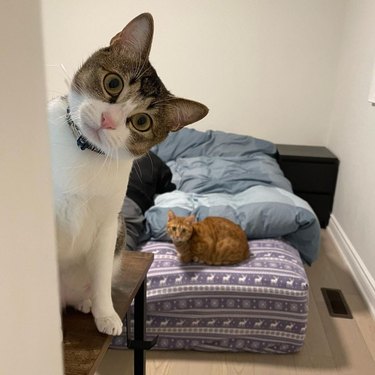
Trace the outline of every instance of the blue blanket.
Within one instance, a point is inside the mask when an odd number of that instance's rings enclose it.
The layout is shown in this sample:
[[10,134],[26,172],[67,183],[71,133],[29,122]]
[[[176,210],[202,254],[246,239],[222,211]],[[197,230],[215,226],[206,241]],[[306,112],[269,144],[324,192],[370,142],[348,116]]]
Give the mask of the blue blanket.
[[306,202],[292,193],[290,182],[285,178],[275,158],[277,150],[274,144],[253,137],[215,131],[202,132],[186,128],[178,132],[173,133],[162,143],[151,150],[171,167],[173,181],[179,190],[157,196],[154,206],[145,213],[148,232],[152,239],[165,241],[169,239],[166,232],[167,212],[171,208],[177,215],[186,216],[193,213],[199,221],[208,216],[218,216],[225,217],[239,224],[246,232],[249,239],[264,238],[282,238],[292,244],[300,252],[302,259],[310,265],[318,256],[320,236],[320,226],[315,214]]

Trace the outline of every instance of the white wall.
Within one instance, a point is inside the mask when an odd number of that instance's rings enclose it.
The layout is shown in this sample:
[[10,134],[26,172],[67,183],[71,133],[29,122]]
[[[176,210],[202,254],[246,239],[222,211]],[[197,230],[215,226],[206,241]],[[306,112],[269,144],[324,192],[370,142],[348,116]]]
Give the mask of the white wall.
[[0,2],[0,80],[1,84],[0,97],[1,126],[0,149],[0,242],[1,250],[0,273],[0,375],[21,375],[62,374],[62,362],[59,306],[53,220],[48,138],[45,114],[45,94],[39,1],[14,2],[10,0]]
[[210,107],[210,115],[195,126],[200,129],[212,128],[253,135],[279,143],[328,145],[341,161],[333,216],[373,279],[375,279],[375,255],[373,244],[375,201],[373,188],[375,184],[374,163],[375,108],[367,102],[372,69],[375,63],[375,0],[239,0],[233,1],[195,0],[178,1],[170,0],[109,0],[98,2],[87,0],[76,1],[42,0],[48,92],[49,97],[65,93],[64,72],[57,66],[64,64],[69,75],[73,75],[79,64],[97,48],[107,45],[110,38],[135,16],[144,11],[152,12],[155,20],[155,34],[151,60],[167,87],[175,94],[200,100]]
[[151,60],[167,87],[175,94],[202,101],[211,109],[209,116],[195,126],[200,129],[212,128],[240,132],[282,143],[311,144],[326,144],[328,118],[331,109],[341,32],[341,24],[345,0],[244,0],[226,1],[204,0],[108,0],[104,1],[80,0],[43,0],[43,14],[48,91],[50,97],[66,93],[64,74],[59,65],[63,63],[71,77],[83,60],[96,49],[107,45],[111,37],[125,26],[127,22],[141,12],[148,11],[153,14],[155,22],[155,33]]
[[[337,155],[341,161],[333,214],[335,218],[348,238],[351,244],[372,277],[372,283],[375,278],[375,251],[374,246],[375,222],[374,218],[375,208],[375,107],[370,105],[368,98],[375,60],[375,0],[349,0],[347,7],[344,20],[343,39],[339,65],[337,86],[331,120],[331,130],[328,141],[328,145]],[[375,283],[373,292],[375,298]]]
[[[88,0],[74,1],[42,0],[48,97],[65,93],[63,72],[58,68],[50,66],[63,63],[71,75],[85,57],[98,47],[104,46],[113,34],[122,28],[127,21],[142,11],[150,11],[155,17],[155,36],[151,59],[169,89],[180,95],[203,101],[211,108],[211,113],[197,128],[213,128],[246,133],[283,143],[326,144],[337,154],[341,162],[334,211],[334,215],[372,276],[375,277],[375,257],[373,236],[375,232],[374,165],[375,108],[366,103],[375,56],[375,2],[371,0],[274,0],[221,2],[204,0],[179,1],[167,0],[150,1],[110,0],[94,3]],[[0,229],[1,257],[0,268],[1,374],[61,374],[60,327],[57,286],[56,258],[54,253],[53,220],[43,84],[42,51],[40,40],[38,1],[20,2],[1,1],[0,17],[1,89],[0,188]]]

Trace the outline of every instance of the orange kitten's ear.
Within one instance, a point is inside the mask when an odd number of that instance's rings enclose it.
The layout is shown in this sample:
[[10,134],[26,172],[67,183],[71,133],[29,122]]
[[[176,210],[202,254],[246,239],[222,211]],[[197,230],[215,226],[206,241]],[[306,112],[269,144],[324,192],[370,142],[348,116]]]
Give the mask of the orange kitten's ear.
[[168,213],[168,221],[170,221],[176,218],[176,216],[172,210],[169,210]]
[[187,125],[191,124],[200,120],[206,116],[209,112],[208,108],[204,105],[198,102],[190,100],[179,98],[171,98],[166,101],[167,105],[168,121],[171,125],[169,130],[173,132],[177,131]]
[[193,224],[196,222],[196,219],[194,215],[191,215],[185,218],[185,222],[187,222],[187,223],[192,225]]
[[139,55],[145,58],[147,58],[150,52],[153,35],[153,19],[150,13],[143,13],[137,17],[132,20],[124,29],[113,37],[110,42],[110,46],[116,43],[120,43],[124,46],[130,48]]

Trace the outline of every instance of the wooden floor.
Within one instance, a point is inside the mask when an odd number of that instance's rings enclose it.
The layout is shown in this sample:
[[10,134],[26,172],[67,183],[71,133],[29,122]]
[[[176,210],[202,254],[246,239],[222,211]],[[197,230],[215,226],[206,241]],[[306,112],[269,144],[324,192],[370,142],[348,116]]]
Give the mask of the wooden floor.
[[[305,345],[300,353],[289,355],[266,355],[247,353],[236,354],[232,353],[164,352],[152,351],[147,353],[147,375],[263,375],[310,374],[371,375],[375,374],[375,322],[371,316],[352,278],[350,273],[333,244],[327,232],[323,230],[321,251],[319,259],[312,267],[305,267],[310,283],[310,294],[309,321]],[[121,351],[109,350],[106,355],[96,375],[128,375],[133,374],[132,355],[131,351]],[[354,319],[333,318],[329,316],[320,289],[321,287],[338,288],[342,290],[352,312]]]

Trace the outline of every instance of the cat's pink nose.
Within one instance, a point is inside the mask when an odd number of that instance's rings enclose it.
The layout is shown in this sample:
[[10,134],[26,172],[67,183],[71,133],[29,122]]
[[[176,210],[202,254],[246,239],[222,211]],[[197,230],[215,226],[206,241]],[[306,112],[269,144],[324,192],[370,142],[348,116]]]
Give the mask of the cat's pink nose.
[[101,128],[106,129],[116,129],[116,125],[113,119],[109,113],[107,112],[103,112],[101,116]]

